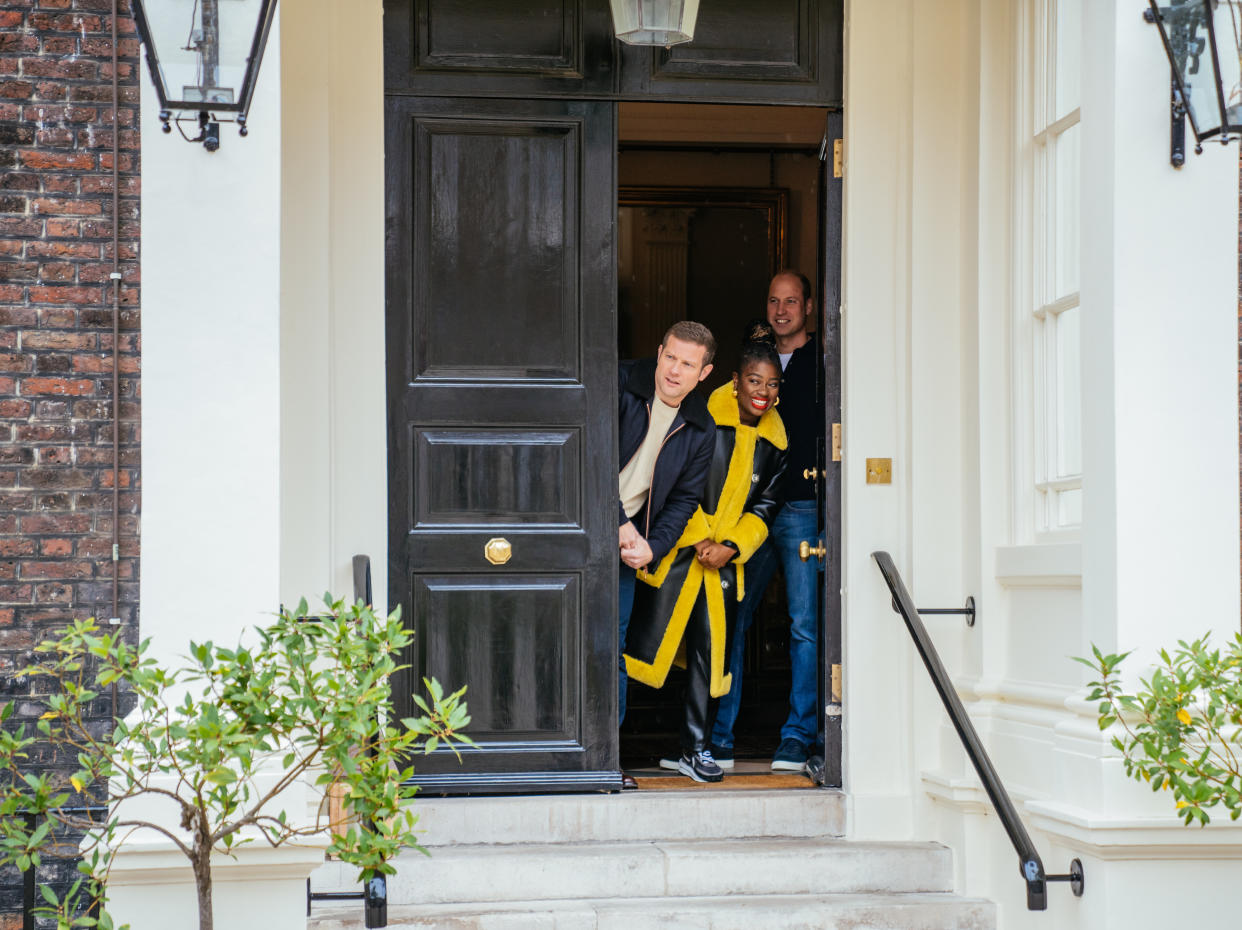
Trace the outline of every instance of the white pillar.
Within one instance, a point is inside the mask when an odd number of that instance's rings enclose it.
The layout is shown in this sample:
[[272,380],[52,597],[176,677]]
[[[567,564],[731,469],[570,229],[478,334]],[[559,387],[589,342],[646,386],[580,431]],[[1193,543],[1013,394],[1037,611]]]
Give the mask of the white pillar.
[[[270,35],[245,138],[238,137],[235,124],[222,123],[220,149],[214,153],[160,132],[157,101],[149,80],[142,81],[142,334],[143,342],[141,635],[152,639],[151,654],[165,664],[179,663],[191,639],[229,645],[279,609],[281,462],[281,33],[278,16]],[[216,926],[292,930],[305,927],[305,879],[323,859],[324,839],[271,851],[261,839],[213,866]],[[138,930],[196,926],[196,900],[187,860],[153,830],[133,834],[119,850],[109,883],[112,913]],[[273,809],[284,809],[295,824],[307,816],[310,787],[300,784],[283,793]],[[132,806],[176,829],[176,809],[136,802]]]
[[234,123],[222,123],[220,149],[214,153],[160,132],[157,101],[149,80],[142,80],[142,554],[140,595],[142,636],[152,638],[153,655],[170,660],[184,653],[190,639],[228,643],[278,609],[280,433],[280,44],[278,21],[272,28],[245,139],[238,136]]
[[1239,626],[1239,554],[1237,357],[1238,147],[1208,143],[1201,157],[1188,150],[1186,166],[1177,170],[1169,165],[1169,70],[1155,26],[1146,24],[1131,2],[1084,3],[1082,312],[1084,505],[1084,640],[1110,650],[1139,650],[1130,663],[1136,668],[1178,639],[1212,632],[1219,643]]
[[[1169,68],[1155,27],[1146,23],[1135,3],[1083,3],[1082,162],[1083,606],[1083,628],[1076,654],[1086,655],[1093,643],[1110,652],[1134,651],[1125,667],[1128,682],[1145,675],[1158,650],[1209,632],[1221,646],[1239,625],[1239,555],[1237,349],[1238,150],[1211,143],[1177,170],[1169,164]],[[1223,927],[1235,918],[1217,891],[1237,875],[1240,828],[1221,815],[1205,830],[1186,828],[1175,815],[1172,798],[1129,780],[1095,721],[1096,705],[1070,699],[1066,706],[1078,715],[1056,726],[1052,755],[1054,782],[1047,800],[1027,804],[1033,826],[1055,845],[1045,864],[1060,871],[1071,854],[1083,858],[1087,891],[1081,901],[1062,900],[1066,930],[1108,930],[1169,923]],[[1175,896],[1152,893],[1156,886],[1179,889]]]
[[371,556],[376,607],[387,601],[387,504],[384,269],[385,263],[383,20],[381,0],[306,0],[285,10],[282,60],[282,213],[280,217],[282,250],[281,405],[282,458],[280,595],[288,604],[303,596],[312,601],[329,589],[337,597],[353,598],[351,558],[358,553]]

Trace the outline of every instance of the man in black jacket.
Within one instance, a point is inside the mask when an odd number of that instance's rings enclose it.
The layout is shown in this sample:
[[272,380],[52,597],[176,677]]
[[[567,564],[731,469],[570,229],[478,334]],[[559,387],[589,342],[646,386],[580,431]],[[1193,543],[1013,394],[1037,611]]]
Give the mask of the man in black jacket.
[[693,389],[710,374],[716,343],[710,331],[701,324],[683,320],[668,329],[655,359],[621,362],[619,374],[619,551],[620,555],[619,616],[619,719],[624,720],[627,678],[623,656],[633,602],[636,570],[658,564],[676,543],[694,511],[710,469],[716,428],[704,400]]
[[789,440],[783,491],[784,504],[771,524],[768,541],[746,564],[746,595],[737,612],[730,664],[733,682],[730,692],[721,698],[712,737],[712,752],[719,767],[730,770],[733,764],[733,727],[739,708],[745,633],[779,561],[784,575],[790,627],[791,690],[789,714],[781,730],[781,740],[770,767],[775,771],[802,772],[819,739],[818,712],[818,669],[819,575],[823,564],[814,558],[803,562],[797,548],[804,539],[814,545],[820,534],[816,484],[809,471],[818,467],[818,451],[824,435],[824,399],[817,377],[818,363],[816,343],[807,328],[814,309],[810,282],[803,273],[785,269],[771,279],[767,300],[767,318],[774,331],[783,371],[779,411]]

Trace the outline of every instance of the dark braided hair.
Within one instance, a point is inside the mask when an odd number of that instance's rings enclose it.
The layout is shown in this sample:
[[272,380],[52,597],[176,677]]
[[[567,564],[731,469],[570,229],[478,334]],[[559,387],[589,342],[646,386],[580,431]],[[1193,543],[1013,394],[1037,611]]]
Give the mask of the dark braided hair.
[[776,349],[774,332],[767,320],[755,319],[747,323],[743,331],[743,339],[738,359],[737,372],[739,376],[749,363],[768,362],[775,366],[778,372],[781,371],[779,355]]

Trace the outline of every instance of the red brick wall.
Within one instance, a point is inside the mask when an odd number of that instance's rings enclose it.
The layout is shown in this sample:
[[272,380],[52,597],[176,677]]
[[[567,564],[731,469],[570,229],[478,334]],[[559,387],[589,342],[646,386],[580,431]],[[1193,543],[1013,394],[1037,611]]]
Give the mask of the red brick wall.
[[[111,0],[0,0],[0,696],[20,696],[26,687],[10,678],[13,667],[25,664],[27,651],[45,632],[68,617],[110,616],[112,589],[112,488],[120,480],[119,615],[136,636],[138,559],[139,231],[138,42],[129,16],[119,18],[119,133],[121,301],[120,322],[120,473],[112,469],[112,371],[113,169]],[[12,875],[0,875],[0,930],[8,926],[4,908],[14,901]]]

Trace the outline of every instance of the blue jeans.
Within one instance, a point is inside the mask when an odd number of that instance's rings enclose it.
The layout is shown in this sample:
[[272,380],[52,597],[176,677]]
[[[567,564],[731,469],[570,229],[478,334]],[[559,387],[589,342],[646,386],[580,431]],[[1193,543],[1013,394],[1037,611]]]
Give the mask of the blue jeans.
[[619,573],[619,658],[618,724],[624,721],[626,707],[626,697],[628,680],[625,665],[624,655],[628,628],[633,607],[636,578],[636,570],[621,562]]
[[770,529],[768,541],[744,564],[745,596],[737,611],[729,666],[733,678],[730,692],[721,698],[712,736],[713,745],[731,749],[734,741],[733,728],[740,708],[745,636],[779,561],[785,577],[787,608],[790,619],[790,655],[792,676],[789,715],[781,730],[781,740],[792,738],[811,748],[818,742],[818,629],[820,573],[823,564],[814,557],[803,563],[798,554],[798,544],[804,540],[814,543],[819,537],[816,501],[788,501],[778,513]]

